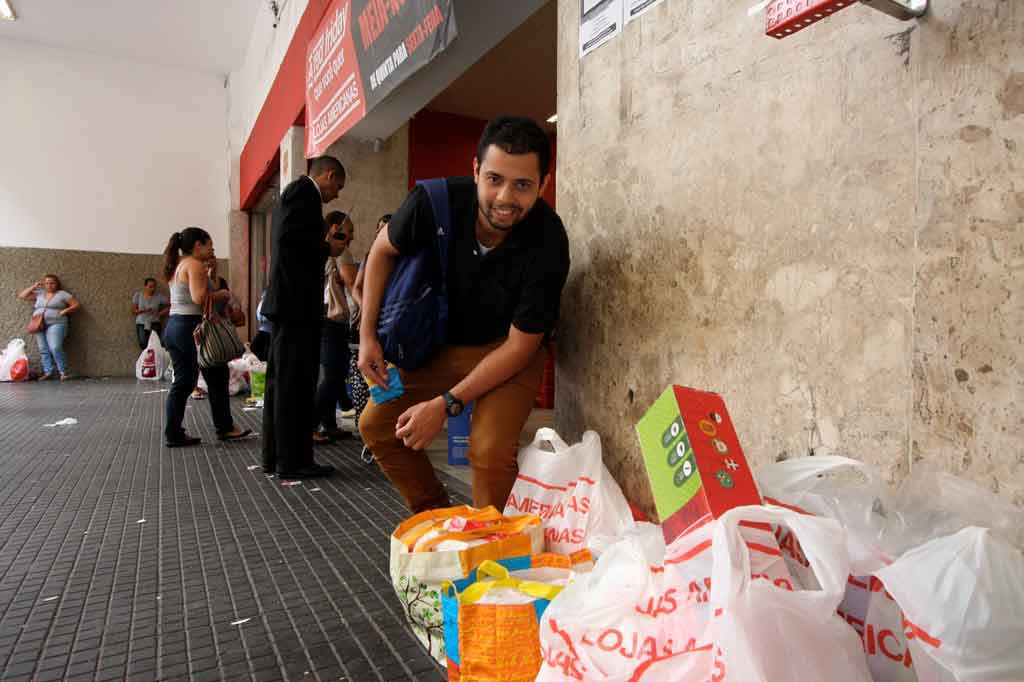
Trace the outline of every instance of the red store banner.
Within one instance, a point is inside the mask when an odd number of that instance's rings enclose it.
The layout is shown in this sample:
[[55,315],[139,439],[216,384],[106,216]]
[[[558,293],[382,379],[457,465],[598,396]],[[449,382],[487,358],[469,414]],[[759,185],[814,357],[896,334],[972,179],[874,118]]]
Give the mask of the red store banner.
[[332,143],[339,139],[400,84],[446,49],[458,34],[452,0],[333,0],[308,46],[306,68],[306,156],[310,158],[323,154]]

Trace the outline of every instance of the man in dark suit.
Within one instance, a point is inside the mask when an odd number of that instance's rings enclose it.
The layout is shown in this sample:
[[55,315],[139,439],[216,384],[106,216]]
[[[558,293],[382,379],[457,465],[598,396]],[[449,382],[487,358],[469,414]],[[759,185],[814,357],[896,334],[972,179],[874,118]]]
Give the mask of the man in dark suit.
[[335,468],[314,462],[312,432],[315,397],[318,377],[324,290],[323,275],[327,258],[340,255],[346,244],[326,237],[322,206],[336,198],[345,183],[346,173],[342,164],[334,157],[322,156],[311,160],[309,174],[296,179],[285,188],[273,216],[272,237],[272,268],[261,313],[273,323],[268,362],[263,419],[263,470],[285,479],[311,478],[330,475]]

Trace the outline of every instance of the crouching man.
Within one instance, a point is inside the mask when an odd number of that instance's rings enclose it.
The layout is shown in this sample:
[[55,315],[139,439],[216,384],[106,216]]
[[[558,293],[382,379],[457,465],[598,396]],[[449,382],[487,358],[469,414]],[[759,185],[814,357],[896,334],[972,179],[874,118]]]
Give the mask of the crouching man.
[[[447,276],[449,303],[448,343],[421,369],[401,372],[406,392],[400,399],[379,406],[370,401],[360,420],[360,433],[381,467],[414,513],[449,505],[447,493],[437,477],[425,451],[450,416],[458,416],[469,402],[474,402],[469,451],[474,506],[503,507],[516,478],[518,440],[538,392],[545,359],[541,345],[554,328],[569,267],[568,241],[563,224],[552,208],[540,197],[548,183],[551,159],[549,138],[536,122],[526,118],[501,117],[490,122],[481,136],[473,163],[473,178],[447,178],[453,228]],[[429,197],[421,187],[416,187],[377,237],[367,258],[358,368],[375,383],[387,386],[385,363],[376,331],[381,301],[396,260],[436,246],[437,228]]]

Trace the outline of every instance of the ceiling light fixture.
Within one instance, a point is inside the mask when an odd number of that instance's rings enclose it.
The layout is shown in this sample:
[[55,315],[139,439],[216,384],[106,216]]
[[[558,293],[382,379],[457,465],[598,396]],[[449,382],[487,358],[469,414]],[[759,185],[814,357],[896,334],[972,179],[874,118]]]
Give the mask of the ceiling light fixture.
[[16,21],[17,16],[9,0],[0,0],[0,18],[9,21]]
[[554,114],[546,120],[549,123],[557,123],[558,118],[558,114]]

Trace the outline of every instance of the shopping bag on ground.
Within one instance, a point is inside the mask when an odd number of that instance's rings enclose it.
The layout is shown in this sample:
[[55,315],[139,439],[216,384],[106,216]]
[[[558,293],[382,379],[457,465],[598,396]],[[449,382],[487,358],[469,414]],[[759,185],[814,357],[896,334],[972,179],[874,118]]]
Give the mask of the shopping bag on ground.
[[228,363],[229,374],[228,389],[229,395],[235,396],[248,391],[249,387],[248,379],[249,367],[248,363],[244,360],[240,358]]
[[903,629],[911,645],[920,682],[951,680],[958,682],[1018,682],[1024,679],[1024,598],[1024,560],[1019,549],[989,529],[969,527],[951,535],[933,540],[907,552],[876,574],[904,613]]
[[443,583],[442,606],[449,681],[478,682],[533,682],[540,668],[539,621],[551,600],[568,584],[576,571],[593,565],[589,553],[585,550],[572,557],[548,554],[484,562],[464,580]]
[[[835,612],[845,592],[849,570],[843,529],[838,522],[777,507],[746,507],[734,508],[720,518],[714,528],[712,546],[714,565],[712,579],[711,602],[715,614],[708,629],[708,638],[715,648],[714,679],[732,682],[871,682],[858,634]],[[740,528],[740,520],[787,526],[800,544],[820,587],[815,590],[790,590],[765,580],[751,578],[751,554]]]
[[[797,512],[831,518],[841,523],[846,531],[846,547],[851,559],[851,571],[838,612],[860,636],[868,667],[875,682],[918,682],[919,674],[903,625],[903,617],[898,605],[875,575],[876,571],[891,563],[892,558],[883,547],[882,537],[891,502],[884,485],[870,467],[862,462],[844,457],[816,456],[792,459],[762,467],[757,473],[758,482],[766,501],[785,506]],[[818,585],[800,545],[786,529],[779,529],[779,542],[792,574],[805,589],[818,589]]]
[[[653,662],[687,650],[690,641],[702,632],[697,614],[687,606],[686,588],[670,583],[665,568],[665,545],[661,526],[638,522],[599,557],[593,571],[577,576],[546,609],[540,624],[542,666],[536,680],[629,680],[641,669]],[[694,657],[701,659],[705,671],[709,669],[710,658],[705,650]]]
[[136,378],[141,381],[159,381],[164,379],[170,362],[169,354],[162,345],[158,334],[154,332],[149,335],[147,347],[140,354],[136,363]]
[[25,344],[22,339],[17,338],[10,341],[0,360],[0,382],[18,382],[27,381],[29,377],[29,371],[28,358],[25,349]]
[[518,457],[519,473],[505,507],[505,514],[524,513],[537,514],[543,519],[546,551],[560,553],[571,553],[587,547],[598,554],[634,524],[632,513],[620,488],[603,463],[600,437],[594,431],[586,431],[580,443],[569,447],[552,428],[540,428],[531,444],[520,450]]
[[415,636],[436,660],[446,663],[441,605],[441,585],[446,581],[455,581],[465,578],[484,561],[539,554],[543,553],[543,535],[540,518],[534,515],[504,516],[493,507],[477,509],[465,505],[415,514],[398,526],[391,537],[390,573],[394,588]]

